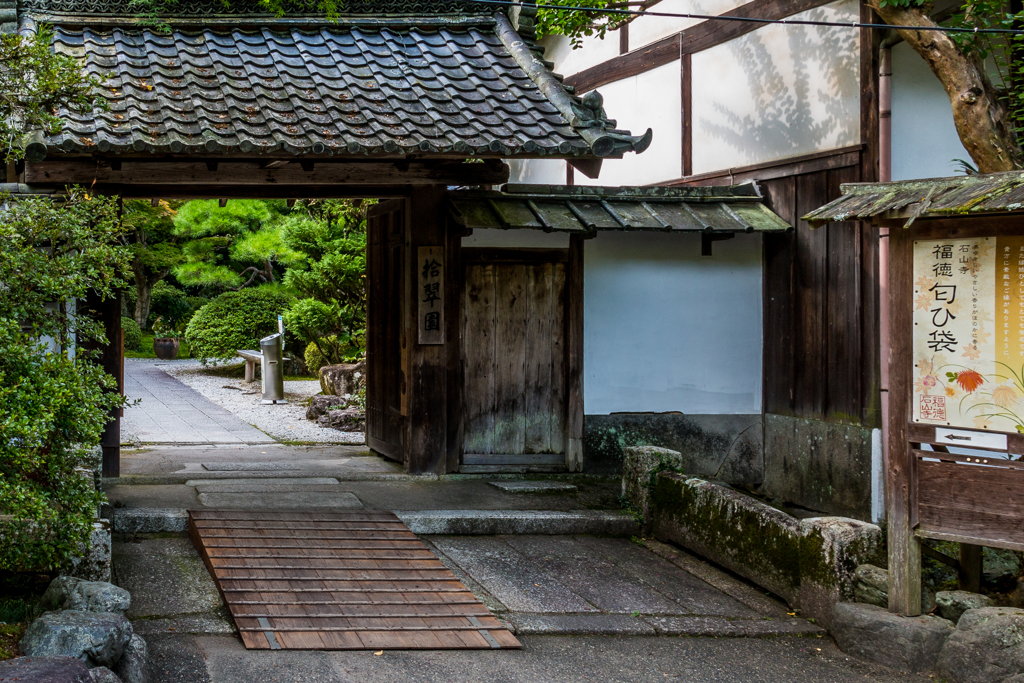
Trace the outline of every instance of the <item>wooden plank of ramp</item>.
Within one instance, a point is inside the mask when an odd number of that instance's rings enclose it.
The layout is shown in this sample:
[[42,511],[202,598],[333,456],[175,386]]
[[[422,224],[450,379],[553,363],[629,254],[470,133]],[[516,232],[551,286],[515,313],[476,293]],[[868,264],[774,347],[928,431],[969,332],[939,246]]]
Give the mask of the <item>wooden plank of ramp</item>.
[[230,611],[247,649],[379,650],[384,649],[488,649],[521,648],[520,643],[396,516],[386,511],[298,512],[210,510],[189,510],[189,532]]

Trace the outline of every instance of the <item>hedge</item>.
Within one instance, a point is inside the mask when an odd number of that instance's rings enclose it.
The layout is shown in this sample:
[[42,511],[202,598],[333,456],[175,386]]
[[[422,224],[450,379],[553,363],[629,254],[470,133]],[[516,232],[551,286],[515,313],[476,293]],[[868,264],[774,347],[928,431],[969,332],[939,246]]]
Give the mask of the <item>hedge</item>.
[[292,300],[291,296],[263,288],[249,288],[238,291],[226,292],[198,310],[188,324],[185,335],[192,357],[206,361],[210,359],[228,359],[235,356],[238,349],[259,349],[259,340],[277,330],[277,317],[288,307]]

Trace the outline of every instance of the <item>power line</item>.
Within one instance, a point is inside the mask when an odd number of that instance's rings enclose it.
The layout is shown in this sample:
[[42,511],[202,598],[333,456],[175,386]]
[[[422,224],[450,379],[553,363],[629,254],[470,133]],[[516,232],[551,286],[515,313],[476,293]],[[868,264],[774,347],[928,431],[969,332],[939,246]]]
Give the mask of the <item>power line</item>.
[[975,28],[932,26],[900,26],[885,24],[854,22],[838,22],[786,19],[775,19],[722,15],[711,15],[688,13],[659,12],[647,10],[636,10],[536,3],[518,2],[514,0],[473,0],[473,4],[484,4],[508,6],[528,5],[541,9],[573,10],[591,13],[631,16],[643,16],[698,19],[713,21],[731,21],[752,23],[854,28],[900,29],[952,33],[1024,35],[1024,29]]

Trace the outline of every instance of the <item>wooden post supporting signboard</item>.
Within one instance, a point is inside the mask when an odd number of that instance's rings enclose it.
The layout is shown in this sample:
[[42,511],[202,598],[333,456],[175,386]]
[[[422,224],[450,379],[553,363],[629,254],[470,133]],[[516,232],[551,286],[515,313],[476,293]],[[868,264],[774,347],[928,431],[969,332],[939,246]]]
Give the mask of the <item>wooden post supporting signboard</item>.
[[889,277],[891,334],[889,365],[889,449],[886,464],[886,502],[888,526],[889,610],[905,616],[915,616],[921,614],[921,558],[920,541],[914,534],[912,519],[912,465],[908,431],[911,414],[911,388],[913,379],[912,296],[912,239],[906,230],[893,230],[890,234],[890,264]]

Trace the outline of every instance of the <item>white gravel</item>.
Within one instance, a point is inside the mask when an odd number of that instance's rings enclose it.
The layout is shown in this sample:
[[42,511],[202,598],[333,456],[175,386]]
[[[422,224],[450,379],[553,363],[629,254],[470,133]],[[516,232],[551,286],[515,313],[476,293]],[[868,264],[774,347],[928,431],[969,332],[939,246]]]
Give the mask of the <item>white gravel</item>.
[[261,405],[261,384],[259,380],[249,384],[237,379],[227,378],[209,374],[209,368],[194,360],[159,361],[161,369],[196,391],[272,437],[281,441],[364,445],[365,435],[359,432],[343,432],[333,429],[321,427],[305,418],[308,397],[322,393],[318,380],[294,381],[284,381],[284,392],[289,404]]

